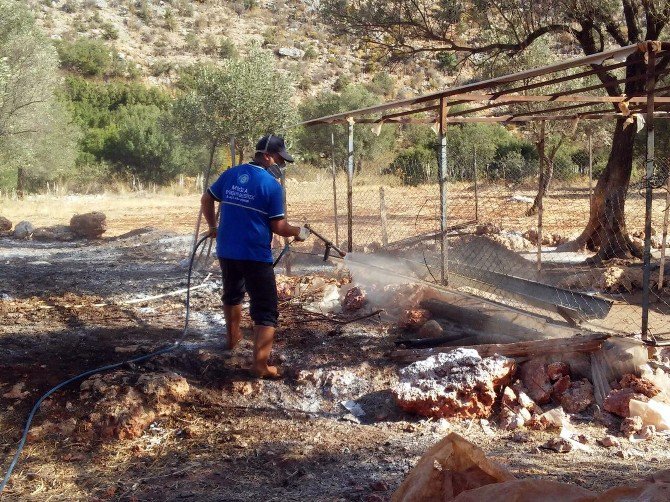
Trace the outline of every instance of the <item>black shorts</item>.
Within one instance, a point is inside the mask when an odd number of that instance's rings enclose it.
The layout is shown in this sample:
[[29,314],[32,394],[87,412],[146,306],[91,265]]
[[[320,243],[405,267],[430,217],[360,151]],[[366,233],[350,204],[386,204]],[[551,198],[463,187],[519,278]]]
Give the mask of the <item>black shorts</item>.
[[238,305],[242,302],[245,292],[248,292],[250,299],[250,316],[255,325],[270,326],[276,327],[278,318],[278,301],[274,271],[272,264],[263,262],[220,258],[219,260],[222,272],[224,288],[223,297],[222,297],[224,305]]

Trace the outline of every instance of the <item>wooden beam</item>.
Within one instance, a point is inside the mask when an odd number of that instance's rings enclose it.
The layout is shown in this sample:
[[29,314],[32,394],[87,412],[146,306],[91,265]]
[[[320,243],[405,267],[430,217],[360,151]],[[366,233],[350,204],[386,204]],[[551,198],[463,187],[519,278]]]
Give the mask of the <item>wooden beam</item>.
[[508,357],[523,358],[578,352],[583,353],[594,352],[600,349],[604,341],[611,336],[603,333],[594,333],[596,334],[581,335],[570,338],[555,338],[544,340],[525,341],[505,344],[482,344],[484,345],[438,347],[423,349],[416,349],[396,350],[391,353],[392,359],[402,362],[411,362],[418,361],[439,353],[447,353],[462,348],[472,349],[478,352],[481,357],[489,357],[496,354]]

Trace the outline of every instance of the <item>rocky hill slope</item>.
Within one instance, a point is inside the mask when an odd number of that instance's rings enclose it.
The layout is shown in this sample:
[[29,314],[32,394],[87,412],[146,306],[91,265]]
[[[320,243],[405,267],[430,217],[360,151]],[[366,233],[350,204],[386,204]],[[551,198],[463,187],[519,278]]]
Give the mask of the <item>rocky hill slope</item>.
[[73,40],[84,37],[102,39],[117,51],[118,57],[136,66],[141,79],[149,83],[170,86],[174,81],[178,69],[198,61],[215,61],[243,54],[252,42],[273,51],[277,58],[279,68],[293,75],[300,97],[338,86],[338,81],[367,82],[381,71],[390,71],[396,83],[390,97],[409,96],[443,86],[452,80],[428,61],[417,61],[389,70],[376,63],[365,60],[363,52],[355,47],[355,42],[337,37],[318,19],[314,0],[242,0],[238,1],[204,0],[194,2],[187,0],[152,1],[148,0],[25,0],[33,11],[38,23],[49,36],[56,40]]

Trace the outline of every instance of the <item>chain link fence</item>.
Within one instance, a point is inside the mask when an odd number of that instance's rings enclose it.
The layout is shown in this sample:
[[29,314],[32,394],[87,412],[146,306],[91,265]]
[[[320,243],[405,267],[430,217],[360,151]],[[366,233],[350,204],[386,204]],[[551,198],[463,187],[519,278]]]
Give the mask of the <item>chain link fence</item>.
[[[592,228],[591,239],[597,245],[617,249],[628,248],[640,257],[644,251],[645,191],[644,166],[636,164],[629,189],[620,195],[625,198],[623,206],[615,194],[611,194],[602,214],[590,220],[590,210],[597,179],[589,180],[587,167],[575,165],[573,172],[551,181],[539,207],[535,208],[539,173],[514,182],[508,181],[504,172],[518,167],[498,164],[477,166],[474,156],[471,165],[449,165],[446,174],[446,276],[449,286],[498,302],[569,323],[586,323],[595,329],[640,333],[643,301],[643,267],[640,258],[599,261],[595,253],[582,246],[571,246],[586,228]],[[342,248],[365,253],[384,253],[411,264],[421,279],[439,283],[442,259],[440,241],[441,198],[436,165],[418,162],[397,166],[368,166],[354,172],[351,197],[352,203],[351,221],[347,209],[347,176],[345,168],[312,168],[287,174],[285,182],[288,214],[292,222],[307,222]],[[668,213],[668,158],[657,162],[657,178],[653,192],[649,308],[649,332],[654,335],[668,334],[667,315],[670,311],[670,274],[660,266]],[[295,253],[323,253],[323,244],[314,239],[293,246]],[[617,211],[622,205],[625,209],[623,218]]]

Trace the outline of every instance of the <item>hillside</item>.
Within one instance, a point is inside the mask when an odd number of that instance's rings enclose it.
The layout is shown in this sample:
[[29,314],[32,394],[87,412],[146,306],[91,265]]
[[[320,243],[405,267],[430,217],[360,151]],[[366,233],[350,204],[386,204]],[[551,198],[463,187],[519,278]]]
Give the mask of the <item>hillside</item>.
[[74,40],[80,38],[102,39],[117,52],[119,57],[137,68],[140,78],[148,83],[169,86],[173,84],[178,69],[199,61],[218,61],[238,53],[244,54],[250,43],[257,43],[275,53],[279,68],[293,75],[298,91],[298,98],[338,86],[338,80],[367,82],[382,70],[391,72],[395,83],[391,96],[409,96],[442,86],[453,80],[428,61],[418,61],[390,69],[363,59],[364,53],[351,42],[337,37],[318,19],[313,0],[243,0],[239,2],[171,0],[158,2],[145,0],[27,0],[40,26],[54,40]]

